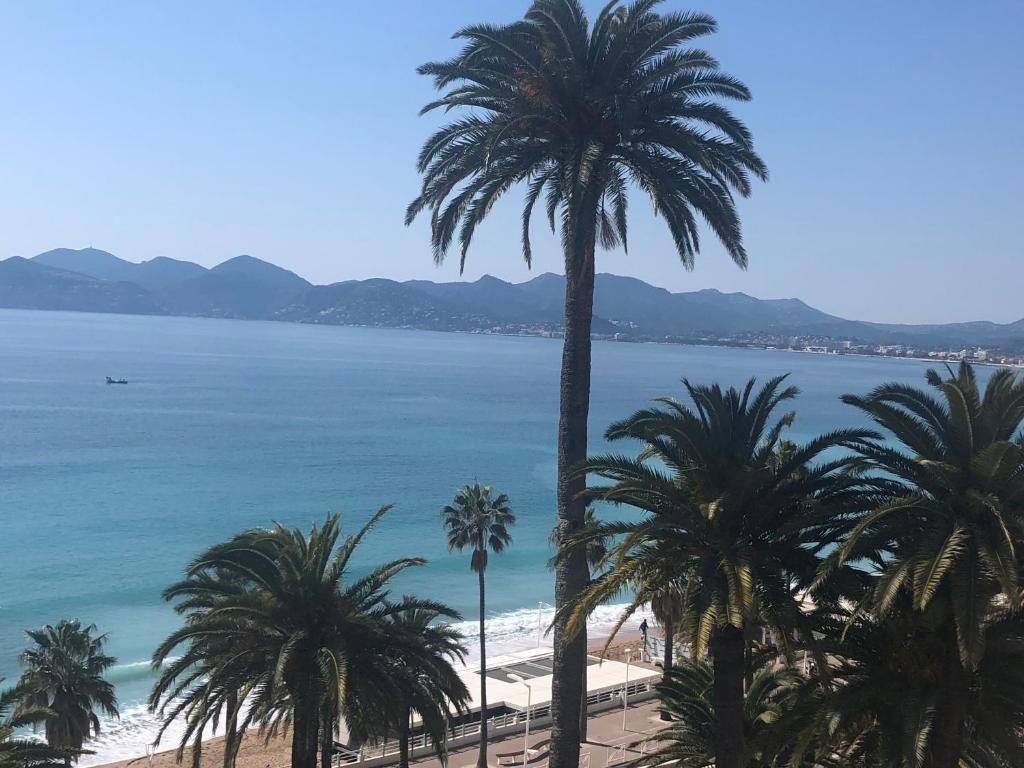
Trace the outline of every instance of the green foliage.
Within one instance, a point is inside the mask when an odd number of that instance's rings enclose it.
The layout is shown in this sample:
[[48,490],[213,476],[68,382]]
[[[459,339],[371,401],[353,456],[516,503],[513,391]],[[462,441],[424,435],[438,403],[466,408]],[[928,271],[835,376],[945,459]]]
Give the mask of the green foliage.
[[[0,768],[64,768],[66,762],[76,756],[74,752],[58,749],[37,741],[21,738],[15,735],[16,730],[42,721],[53,714],[50,710],[18,707],[20,701],[24,698],[25,692],[16,687],[0,690]],[[4,678],[0,678],[1,685]]]
[[656,13],[657,0],[607,4],[591,25],[578,0],[535,0],[522,20],[503,26],[481,24],[465,27],[454,35],[465,45],[453,59],[421,65],[419,73],[430,76],[441,95],[422,110],[462,113],[427,139],[417,160],[423,188],[407,210],[406,223],[430,209],[434,258],[440,263],[457,237],[463,264],[475,231],[497,201],[515,185],[525,184],[526,196],[522,216],[522,245],[524,260],[531,262],[530,221],[534,206],[543,197],[552,232],[560,215],[567,261],[586,258],[596,240],[606,249],[627,244],[627,189],[633,184],[650,198],[655,214],[664,218],[683,264],[689,269],[699,248],[698,218],[703,219],[740,266],[747,261],[733,194],[750,195],[752,176],[765,180],[768,170],[754,151],[750,132],[720,101],[750,99],[747,86],[721,71],[715,58],[690,42],[716,31],[716,21],[705,14],[680,12]]
[[511,542],[511,535],[508,530],[515,522],[515,516],[509,506],[509,498],[504,494],[492,495],[492,488],[475,483],[461,487],[450,504],[446,505],[441,512],[443,526],[446,531],[449,549],[453,551],[471,550],[471,568],[473,572],[480,573],[486,570],[489,551],[499,555]]
[[[670,724],[651,739],[655,746],[634,762],[632,766],[659,766],[673,763],[681,768],[704,768],[714,764],[714,731],[715,715],[711,695],[714,681],[713,668],[709,662],[680,659],[656,687],[661,711],[669,716]],[[780,724],[797,703],[797,696],[807,683],[798,672],[780,666],[773,660],[757,670],[744,696],[743,707],[745,738],[748,753],[743,765],[758,768],[775,764]],[[811,768],[812,763],[806,762],[806,768]]]
[[[944,623],[950,619],[933,610],[923,614],[913,609],[910,591],[905,590],[885,620],[840,610],[821,615],[818,649],[828,661],[819,674],[804,684],[796,705],[782,723],[776,739],[794,765],[813,759],[822,766],[877,766],[881,768],[917,768],[928,764],[930,742],[940,725],[935,719],[947,694],[943,661],[948,658]],[[1019,617],[1003,612],[986,627],[986,642],[990,651],[978,669],[971,673],[962,693],[966,736],[960,763],[967,768],[1000,768],[1022,764],[1024,757],[1021,736],[1024,731],[1024,625]]]
[[637,457],[615,454],[589,458],[578,470],[612,482],[587,488],[586,498],[631,506],[644,514],[637,522],[604,523],[571,539],[566,548],[585,546],[596,537],[615,538],[607,556],[608,570],[590,586],[573,610],[570,626],[577,630],[594,607],[629,589],[634,599],[620,618],[620,626],[639,606],[677,592],[683,633],[699,657],[706,651],[713,631],[728,624],[742,630],[761,621],[774,630],[781,649],[788,649],[790,632],[806,628],[799,595],[815,573],[818,552],[833,541],[836,521],[863,502],[864,480],[847,472],[847,461],[841,458],[818,460],[828,451],[860,444],[873,434],[862,430],[837,431],[789,449],[784,458],[778,451],[781,433],[793,421],[793,413],[772,417],[780,404],[797,396],[796,388],[782,388],[785,377],[778,377],[755,393],[752,379],[742,391],[684,384],[694,407],[670,398],[659,399],[660,406],[643,410],[607,429],[608,441],[636,440],[642,449]]
[[922,613],[939,600],[952,612],[961,662],[966,668],[976,668],[984,656],[985,632],[996,597],[1014,609],[1021,607],[1019,550],[1024,532],[1024,381],[1009,369],[994,371],[982,395],[971,366],[963,362],[956,372],[950,369],[946,378],[931,370],[926,377],[935,394],[901,384],[885,384],[864,397],[848,395],[842,399],[870,416],[889,435],[889,442],[869,441],[856,446],[862,470],[890,479],[884,501],[853,519],[845,542],[822,564],[820,581],[846,562],[873,563],[880,576],[862,604],[879,617],[886,616],[894,597],[904,586],[912,592],[914,609]]
[[365,716],[384,726],[381,737],[393,732],[405,740],[412,711],[419,715],[422,730],[431,740],[437,756],[446,762],[446,730],[449,726],[451,713],[464,713],[471,698],[468,690],[452,665],[453,660],[463,661],[466,653],[461,634],[446,622],[462,619],[459,614],[441,606],[430,608],[412,602],[408,608],[395,613],[390,619],[393,631],[415,639],[422,649],[421,653],[413,657],[397,654],[391,657],[391,670],[397,684],[398,694],[387,711],[375,712],[357,702],[349,709],[362,710]]
[[[768,627],[785,666],[802,653],[812,655],[814,674],[785,690],[761,733],[733,719],[732,742],[745,747],[736,765],[843,768],[1006,768],[1024,763],[1024,690],[1019,548],[1024,544],[1024,385],[1011,370],[994,371],[982,393],[969,364],[941,375],[930,370],[926,379],[937,394],[900,384],[885,384],[864,397],[844,397],[882,427],[887,438],[861,430],[829,433],[802,446],[781,438],[794,416],[772,417],[773,410],[797,393],[775,378],[755,395],[752,382],[742,391],[686,385],[693,407],[668,399],[609,428],[607,438],[638,440],[640,454],[592,457],[577,470],[610,482],[586,489],[585,498],[629,505],[643,513],[638,522],[606,523],[574,537],[565,548],[585,546],[592,537],[613,538],[602,574],[573,609],[570,624],[577,627],[595,606],[629,587],[637,592],[627,613],[670,588],[684,591],[684,634],[700,658],[722,628],[744,629],[748,663],[754,654],[751,627]],[[717,690],[719,669],[690,665],[672,678],[675,724],[663,735],[663,749],[646,762],[705,766],[719,758],[714,723],[723,721],[710,702],[732,699],[705,695]]]
[[84,744],[100,731],[99,713],[111,717],[118,717],[117,701],[113,685],[102,676],[117,660],[102,651],[107,635],[95,635],[95,625],[84,626],[77,620],[63,620],[55,626],[48,625],[40,629],[26,632],[33,643],[21,656],[25,668],[18,683],[19,705],[16,712],[20,719],[30,718],[33,722],[43,724],[47,744],[69,754],[81,752]]
[[[490,550],[499,555],[512,540],[508,529],[515,523],[515,516],[510,508],[508,497],[504,494],[492,495],[492,487],[476,484],[460,487],[451,503],[441,509],[442,526],[446,532],[449,551],[471,550],[470,568],[477,574],[479,594],[479,646],[481,670],[486,670],[486,642],[485,619],[486,602],[485,574]],[[487,718],[481,717],[480,746],[477,764],[479,768],[486,768],[488,739]],[[487,675],[480,673],[480,713],[487,713]]]
[[150,706],[163,717],[165,729],[178,716],[187,724],[179,748],[179,759],[188,744],[193,745],[193,765],[199,765],[203,727],[226,721],[237,734],[256,724],[271,736],[282,726],[292,727],[293,764],[313,765],[319,740],[329,741],[339,717],[344,717],[351,735],[356,741],[380,734],[380,722],[369,715],[390,712],[402,697],[405,677],[396,673],[395,658],[404,658],[411,668],[441,670],[438,650],[425,641],[424,633],[403,631],[402,616],[422,610],[437,616],[455,615],[446,606],[408,596],[398,604],[388,600],[388,584],[400,571],[424,564],[420,558],[403,558],[378,566],[360,578],[350,577],[349,562],[363,538],[388,510],[385,506],[357,533],[340,541],[340,520],[334,514],[306,534],[283,526],[246,531],[206,551],[187,567],[184,579],[164,592],[186,620],[156,651],[152,663],[163,671],[150,697]]

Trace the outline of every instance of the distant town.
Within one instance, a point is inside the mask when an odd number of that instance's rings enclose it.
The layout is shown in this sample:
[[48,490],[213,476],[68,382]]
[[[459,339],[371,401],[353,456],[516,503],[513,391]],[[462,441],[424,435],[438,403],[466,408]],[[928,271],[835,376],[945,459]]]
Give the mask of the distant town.
[[[880,357],[959,362],[964,361],[982,364],[1017,367],[1024,367],[1024,351],[972,346],[955,349],[935,347],[931,345],[889,344],[864,343],[854,339],[838,339],[816,336],[782,335],[766,333],[751,333],[717,336],[648,335],[636,332],[629,321],[611,320],[612,324],[631,329],[610,333],[594,333],[593,338],[597,340],[643,343],[661,343],[700,346],[718,346],[765,350],[776,350],[817,354],[874,356]],[[473,332],[488,334],[532,336],[551,338],[561,338],[561,328],[551,324],[501,324]]]

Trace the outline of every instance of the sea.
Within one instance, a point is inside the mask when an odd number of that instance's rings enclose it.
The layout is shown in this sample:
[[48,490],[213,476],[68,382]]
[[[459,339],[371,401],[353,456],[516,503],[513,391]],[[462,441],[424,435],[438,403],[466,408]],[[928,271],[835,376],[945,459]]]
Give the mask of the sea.
[[[475,646],[477,585],[466,554],[448,553],[439,510],[462,484],[480,481],[508,494],[516,517],[512,546],[488,565],[487,629],[490,654],[543,644],[553,598],[549,537],[555,518],[555,446],[561,342],[556,339],[208,319],[0,310],[0,678],[16,679],[26,630],[71,617],[97,626],[118,662],[109,675],[117,686],[122,717],[106,723],[83,766],[142,755],[148,752],[157,725],[144,707],[153,678],[150,653],[180,621],[160,593],[202,549],[244,529],[280,523],[305,529],[330,513],[341,513],[344,529],[352,533],[381,505],[395,505],[358,550],[353,576],[382,561],[405,556],[424,556],[430,563],[396,580],[395,594],[417,594],[444,601],[464,613],[468,645]],[[760,350],[599,341],[594,343],[590,450],[605,451],[605,426],[662,396],[683,396],[681,379],[737,385],[787,372],[801,391],[791,439],[802,440],[828,429],[868,424],[858,412],[838,401],[843,393],[863,393],[888,380],[923,384],[926,362]],[[620,608],[612,604],[595,614],[591,632],[609,628]],[[106,385],[106,376],[128,379],[127,385]],[[612,508],[604,516],[629,514]],[[175,746],[173,731],[163,747]]]

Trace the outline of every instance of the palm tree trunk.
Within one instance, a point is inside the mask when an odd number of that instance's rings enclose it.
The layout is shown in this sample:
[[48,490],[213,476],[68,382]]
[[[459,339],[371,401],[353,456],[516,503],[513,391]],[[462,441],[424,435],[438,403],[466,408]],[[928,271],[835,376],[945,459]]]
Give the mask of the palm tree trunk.
[[[588,693],[587,678],[587,666],[584,659],[584,663],[581,675],[581,694],[580,707],[579,736],[581,744],[587,742],[587,728],[588,708],[587,697]],[[584,645],[586,648],[588,644],[586,627],[579,633],[582,635]]]
[[743,706],[744,664],[745,648],[743,632],[735,627],[728,625],[715,631],[711,643],[714,675],[712,701],[715,717],[714,728],[715,768],[742,768],[745,750]]
[[[591,332],[593,311],[595,227],[597,200],[585,188],[573,203],[568,230],[564,232],[566,281],[563,354],[561,367],[557,470],[558,540],[563,541],[582,527],[585,516],[585,504],[578,496],[585,486],[585,477],[570,478],[569,471],[586,458],[591,374]],[[577,548],[559,560],[555,569],[555,593],[556,617],[553,628],[554,666],[552,683],[550,768],[577,768],[580,754],[580,713],[586,657],[586,638],[581,634],[567,641],[565,630],[568,614],[566,607],[573,603],[589,582],[589,568],[583,548]]]
[[322,708],[321,713],[320,746],[320,760],[321,768],[331,768],[333,754],[334,734],[334,728],[335,720],[333,708],[329,704],[325,703]]
[[963,747],[966,713],[966,703],[969,692],[968,678],[960,659],[954,625],[950,621],[950,632],[945,644],[946,650],[941,670],[942,674],[931,739],[925,761],[925,768],[958,768]]
[[480,714],[480,743],[477,764],[477,768],[487,768],[487,758],[488,742],[486,664],[485,631],[485,578],[482,568],[478,573],[479,591],[479,634],[480,656],[480,678],[481,692],[480,701],[481,705]]
[[237,694],[233,692],[228,695],[226,702],[228,713],[225,732],[224,753],[224,757],[223,764],[224,768],[234,768],[238,749],[238,744],[242,736],[237,733],[238,719],[238,703]]
[[320,714],[316,707],[306,700],[306,697],[302,696],[294,699],[292,744],[291,749],[291,768],[316,768],[320,728]]
[[744,693],[750,690],[753,683],[754,671],[754,651],[752,639],[744,639]]
[[[670,619],[663,621],[664,640],[665,644],[663,659],[663,679],[667,680],[669,672],[671,671],[673,664],[674,622]],[[661,709],[660,718],[664,721],[668,721],[672,719],[667,711]]]
[[409,768],[410,752],[409,744],[410,732],[409,722],[411,713],[408,707],[404,707],[404,716],[401,720],[398,730],[399,752],[399,768]]

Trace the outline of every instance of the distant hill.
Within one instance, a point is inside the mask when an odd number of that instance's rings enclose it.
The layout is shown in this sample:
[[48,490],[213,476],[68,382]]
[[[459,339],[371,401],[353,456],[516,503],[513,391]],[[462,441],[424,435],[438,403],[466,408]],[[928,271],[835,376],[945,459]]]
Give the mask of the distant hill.
[[464,330],[487,326],[492,320],[487,314],[471,306],[464,306],[439,298],[408,284],[378,278],[361,281],[349,281],[323,286],[316,286],[306,293],[301,304],[295,304],[280,315],[282,319],[328,324],[410,328],[430,330]]
[[531,318],[535,322],[547,322],[557,324],[562,322],[561,299],[555,304],[523,290],[521,286],[504,281],[486,274],[475,282],[436,283],[428,281],[407,281],[405,285],[466,310],[471,309],[476,312],[495,319],[510,321],[520,321],[524,318]]
[[76,272],[102,280],[132,282],[151,291],[161,290],[206,272],[206,268],[191,262],[162,257],[139,263],[130,262],[105,251],[92,248],[74,249],[59,248],[35,256],[31,261],[64,270]]
[[[565,288],[564,276],[547,273],[516,285],[488,275],[473,282],[394,281],[380,278],[315,286],[294,273],[248,255],[238,256],[209,269],[190,262],[161,257],[142,263],[129,262],[101,249],[54,249],[28,260],[15,257],[0,262],[0,307],[182,315],[475,332],[560,332]],[[688,341],[752,340],[763,336],[844,339],[866,344],[989,346],[1024,350],[1024,319],[1007,325],[988,322],[928,325],[893,325],[847,320],[815,309],[797,298],[764,300],[741,293],[725,293],[715,290],[674,293],[633,278],[601,273],[595,277],[594,334],[619,338]]]
[[132,283],[106,281],[78,273],[55,268],[18,257],[13,257],[0,262],[0,307],[27,309],[84,311],[89,312],[111,312],[129,314],[165,314],[166,310],[152,294]]
[[312,287],[310,283],[289,271],[247,255],[242,255],[231,259],[199,275],[166,287],[158,292],[160,300],[176,314],[246,319],[271,319],[296,302]]

